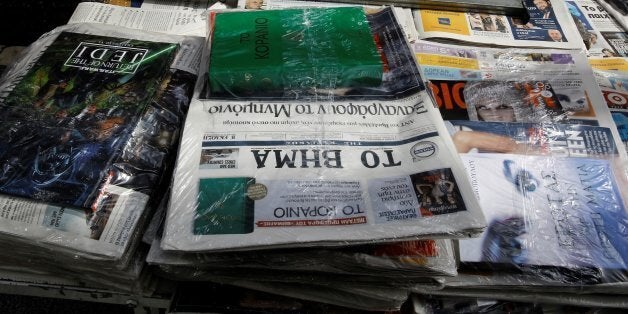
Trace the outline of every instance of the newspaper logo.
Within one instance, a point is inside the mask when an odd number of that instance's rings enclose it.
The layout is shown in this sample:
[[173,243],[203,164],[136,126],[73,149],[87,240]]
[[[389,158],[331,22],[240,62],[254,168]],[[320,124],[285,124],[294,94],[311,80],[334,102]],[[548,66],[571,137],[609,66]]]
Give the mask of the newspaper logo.
[[438,148],[436,144],[432,142],[428,141],[421,141],[412,146],[411,150],[411,154],[414,162],[415,162],[431,157],[436,154]]
[[603,91],[603,95],[607,104],[609,108],[614,109],[628,109],[628,94],[624,94],[620,92],[610,91]]
[[135,73],[148,53],[147,49],[109,45],[81,42],[66,61],[64,65],[70,67],[76,67],[83,70],[107,73],[126,73],[131,74]]

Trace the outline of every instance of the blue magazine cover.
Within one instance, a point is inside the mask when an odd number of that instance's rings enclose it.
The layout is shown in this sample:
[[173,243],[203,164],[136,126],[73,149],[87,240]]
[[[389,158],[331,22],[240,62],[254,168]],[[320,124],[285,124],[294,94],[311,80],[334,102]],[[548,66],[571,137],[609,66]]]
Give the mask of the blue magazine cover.
[[587,268],[625,270],[628,262],[628,217],[625,206],[621,198],[621,191],[614,179],[610,161],[601,159],[545,157],[504,154],[462,154],[462,158],[488,223],[488,229],[478,238],[460,241],[460,260],[464,263],[487,263],[495,265],[528,266],[551,266],[572,269]]

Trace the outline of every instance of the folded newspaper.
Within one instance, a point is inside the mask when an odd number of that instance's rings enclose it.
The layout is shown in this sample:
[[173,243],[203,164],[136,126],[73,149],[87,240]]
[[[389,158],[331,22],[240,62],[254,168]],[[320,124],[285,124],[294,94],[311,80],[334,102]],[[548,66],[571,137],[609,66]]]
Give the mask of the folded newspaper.
[[565,1],[565,2],[580,34],[590,57],[608,58],[619,57],[628,57],[628,50],[627,46],[628,40],[628,36],[625,29],[601,6],[594,1],[590,0]]
[[[390,7],[366,14],[362,8],[311,9],[251,16],[249,12],[225,12],[216,14],[213,34],[224,40],[221,47],[234,44],[233,55],[216,56],[214,51],[206,53],[210,66],[203,94],[206,100],[193,100],[184,131],[162,245],[165,250],[202,251],[321,245],[340,245],[440,237],[466,237],[482,230],[484,222],[445,128],[421,83],[414,57]],[[313,55],[304,48],[310,41],[331,45],[322,39],[344,37],[347,47],[366,47],[367,51],[356,52],[362,60],[351,60],[339,47]],[[262,58],[254,70],[229,73],[213,62],[225,62],[231,58],[235,62],[241,58]],[[324,23],[344,11],[343,26],[339,23],[332,25],[339,34],[327,34],[324,27],[314,23]],[[282,57],[286,63],[296,62],[279,71],[267,64],[280,64]],[[280,26],[276,17],[288,13],[293,17]],[[284,40],[293,42],[285,44],[296,49],[283,52]],[[419,198],[429,198],[432,202],[421,205]],[[265,84],[274,87],[270,90],[259,88]],[[234,84],[236,78],[247,84]],[[332,86],[335,80],[341,87]]]
[[628,31],[628,5],[625,1],[619,0],[597,0],[596,3],[603,7],[607,12],[611,15],[623,26],[624,30]]
[[419,34],[419,39],[433,39],[453,41],[464,41],[475,44],[528,47],[541,47],[571,49],[583,49],[583,44],[577,32],[572,19],[563,1],[537,0],[522,0],[530,18],[515,15],[511,16],[481,13],[469,13],[434,10],[414,10],[415,23]]
[[0,143],[0,203],[3,209],[0,225],[0,231],[85,253],[110,258],[120,258],[133,238],[147,211],[157,199],[164,171],[171,167],[179,132],[196,79],[196,73],[189,73],[188,58],[203,43],[201,38],[164,35],[96,24],[75,24],[60,27],[44,35],[26,50],[22,57],[8,69],[0,81],[0,116],[4,126]]

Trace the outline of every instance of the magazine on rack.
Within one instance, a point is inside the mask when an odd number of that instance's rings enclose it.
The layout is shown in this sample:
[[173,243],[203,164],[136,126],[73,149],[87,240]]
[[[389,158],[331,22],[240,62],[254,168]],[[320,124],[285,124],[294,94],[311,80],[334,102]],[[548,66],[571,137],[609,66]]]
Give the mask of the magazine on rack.
[[[275,25],[277,13],[243,20],[243,26],[219,25],[221,15],[249,16],[250,12],[232,12],[216,13],[214,29],[229,26],[237,38],[251,36],[251,24],[269,24],[258,28],[260,32],[290,30],[295,37],[285,36],[286,40],[316,40],[315,34],[299,34],[311,29],[319,33],[321,38],[345,37],[347,45],[368,47],[367,51],[357,52],[365,58],[354,63],[338,50],[333,54],[314,55],[297,49],[293,56],[302,63],[288,67],[283,73],[241,73],[242,77],[275,86],[271,94],[254,89],[238,89],[219,67],[209,66],[208,99],[193,101],[184,132],[162,246],[164,250],[202,251],[321,245],[340,245],[435,237],[463,237],[480,231],[484,223],[444,126],[425,91],[413,56],[391,9],[387,8],[366,14],[362,8],[309,9],[299,12],[288,10],[292,17],[306,14],[308,23],[326,22],[341,11],[353,19],[341,19],[346,25],[333,25],[334,31],[355,33],[354,39],[345,34],[327,34],[322,26],[304,26],[303,20],[287,20],[284,26]],[[260,58],[268,48],[271,53],[282,54],[280,43],[259,39]],[[301,84],[293,84],[298,75],[297,67],[312,75],[309,80],[299,77]],[[420,206],[419,199],[424,194],[433,201]],[[212,64],[215,51],[206,54]],[[257,69],[265,72],[265,66],[261,61]],[[343,74],[335,71],[342,68],[351,69]],[[343,87],[331,86],[334,79]],[[270,76],[281,81],[266,82]],[[223,39],[227,31],[217,31]],[[252,49],[249,43],[239,48]],[[249,50],[252,59],[257,50]]]
[[415,23],[419,34],[419,39],[425,39],[463,41],[479,44],[529,47],[532,46],[541,47],[571,49],[580,49],[584,46],[575,28],[571,17],[563,1],[555,0],[524,0],[523,2],[529,17],[500,15],[483,13],[472,13],[431,10],[414,10]]
[[[428,81],[433,97],[444,120],[466,120],[475,121],[576,124],[599,126],[610,129],[612,136],[609,140],[614,142],[614,147],[622,147],[623,143],[606,104],[604,96],[595,82],[590,79],[593,73],[584,52],[568,50],[536,49],[513,48],[509,49],[482,48],[417,41],[413,45],[424,79]],[[618,155],[625,158],[623,149]]]
[[3,209],[0,225],[2,231],[95,254],[119,256],[125,249],[154,194],[158,192],[164,171],[171,167],[177,138],[196,78],[196,73],[190,73],[187,59],[203,42],[199,38],[163,35],[95,24],[75,24],[55,29],[30,46],[22,58],[10,67],[0,81],[0,117],[4,126],[0,142],[0,199]]

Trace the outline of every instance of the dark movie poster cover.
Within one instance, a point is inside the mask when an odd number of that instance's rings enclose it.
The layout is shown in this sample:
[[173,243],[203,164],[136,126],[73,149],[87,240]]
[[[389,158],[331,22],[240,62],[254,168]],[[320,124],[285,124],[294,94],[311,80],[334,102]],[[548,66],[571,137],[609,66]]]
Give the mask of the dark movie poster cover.
[[178,44],[143,41],[67,32],[62,32],[50,46],[45,49],[29,71],[15,83],[14,87],[0,103],[0,118],[3,126],[0,130],[0,192],[48,202],[85,208],[92,207],[102,184],[113,171],[113,162],[117,160],[140,119],[154,99],[164,79],[170,74],[169,69],[178,48]]
[[445,168],[414,174],[410,176],[420,207],[421,216],[429,216],[453,213],[466,210],[458,185],[450,168]]

